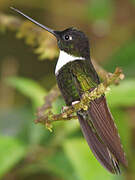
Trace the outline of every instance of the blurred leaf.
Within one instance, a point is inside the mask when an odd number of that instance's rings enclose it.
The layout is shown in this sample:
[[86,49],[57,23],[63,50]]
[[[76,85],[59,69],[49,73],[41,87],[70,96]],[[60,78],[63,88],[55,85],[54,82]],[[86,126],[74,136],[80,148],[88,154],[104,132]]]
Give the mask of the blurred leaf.
[[89,0],[88,7],[88,17],[93,20],[106,19],[110,18],[112,16],[113,10],[113,1],[111,0],[91,0],[90,2]]
[[124,107],[131,106],[135,105],[135,79],[128,79],[123,81],[117,86],[113,86],[111,87],[111,91],[108,93],[106,95],[108,102],[110,105],[111,106],[122,106]]
[[64,145],[64,149],[74,168],[80,180],[86,180],[90,179],[97,180],[101,179],[102,180],[112,180],[115,176],[107,172],[98,162],[94,156],[90,150],[89,152],[89,148],[84,139],[74,139],[66,141]]
[[33,103],[36,107],[42,105],[44,102],[44,96],[46,95],[46,91],[36,82],[32,80],[27,78],[17,77],[10,77],[12,78],[8,78],[7,81],[8,84],[15,88],[24,95],[28,97],[32,100]]
[[135,69],[134,71],[135,63],[135,40],[133,39],[134,40],[127,42],[126,40],[126,44],[119,49],[118,49],[116,53],[115,52],[111,58],[107,60],[107,62],[104,67],[110,72],[111,72],[117,67],[121,67],[123,69],[124,73],[126,76],[126,77],[128,76],[135,75]]
[[26,143],[27,142],[28,134],[29,133],[28,130],[29,124],[31,125],[33,117],[32,114],[32,108],[31,108],[26,105],[27,106],[22,106],[14,108],[9,109],[1,108],[0,111],[0,121],[1,119],[0,127],[0,131],[2,135],[15,136],[20,136],[18,137],[22,139],[20,140]]
[[43,126],[40,124],[35,124],[33,120],[33,123],[30,124],[29,129],[29,143],[32,145],[36,145],[41,144],[42,141],[46,141],[45,142],[43,142],[47,144],[48,140],[48,138],[47,140],[48,136],[51,136],[50,132]]
[[0,136],[0,177],[1,177],[17,164],[25,155],[26,153],[26,147],[17,140],[18,139],[8,137]]
[[50,175],[55,177],[55,179],[60,179],[62,178],[64,180],[77,180],[74,173],[72,166],[65,154],[64,152],[59,149],[59,150],[54,153],[50,155],[44,155],[38,162],[30,164],[28,164],[23,168],[21,172],[28,176],[28,175],[33,174],[45,173],[50,174]]
[[113,107],[112,109],[111,107],[111,111],[114,117],[114,121],[116,122],[116,125],[118,129],[118,131],[120,135],[121,140],[125,150],[126,153],[127,151],[127,155],[128,154],[132,153],[130,152],[131,148],[131,140],[130,142],[131,136],[131,130],[129,122],[129,115],[123,110],[122,109]]
[[[41,106],[44,102],[44,96],[47,94],[45,90],[37,83],[32,80],[26,78],[16,77],[10,77],[12,78],[8,78],[7,83],[8,81],[8,84],[15,88],[24,95],[31,99],[32,103],[33,106],[34,104],[34,109],[39,106]],[[33,116],[33,120],[32,124],[29,120],[28,131],[29,143],[34,145],[36,144],[40,144],[40,143],[45,137],[45,140],[47,135],[48,137],[48,133],[43,126],[34,124],[34,119],[37,118]]]
[[131,0],[133,3],[135,6],[135,0]]
[[66,154],[62,151],[58,151],[60,152],[56,152],[55,154],[48,157],[45,157],[45,159],[43,159],[42,163],[47,165],[48,172],[49,171],[50,171],[55,174],[59,176],[60,177],[64,178],[64,180],[78,180],[75,177],[75,176],[72,165],[69,160],[66,156]]

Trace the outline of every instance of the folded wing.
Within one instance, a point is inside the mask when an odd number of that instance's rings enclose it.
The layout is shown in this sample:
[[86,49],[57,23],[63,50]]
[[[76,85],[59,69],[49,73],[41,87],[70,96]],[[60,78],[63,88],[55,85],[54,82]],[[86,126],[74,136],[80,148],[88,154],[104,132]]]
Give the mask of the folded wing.
[[102,140],[102,142],[106,145],[109,150],[114,156],[123,166],[127,167],[127,162],[125,156],[120,140],[116,126],[114,123],[112,116],[107,105],[105,96],[103,96],[98,99],[95,100],[90,103],[90,108],[88,109],[88,113],[90,117],[90,122],[91,120],[94,127],[95,128],[97,133]]

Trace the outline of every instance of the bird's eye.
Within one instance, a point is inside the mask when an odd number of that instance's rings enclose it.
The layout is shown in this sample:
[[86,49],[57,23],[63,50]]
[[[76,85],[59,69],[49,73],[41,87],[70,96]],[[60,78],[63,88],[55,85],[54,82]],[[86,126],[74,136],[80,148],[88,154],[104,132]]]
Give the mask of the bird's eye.
[[66,35],[65,34],[64,38],[66,41],[71,40],[72,40],[72,36]]

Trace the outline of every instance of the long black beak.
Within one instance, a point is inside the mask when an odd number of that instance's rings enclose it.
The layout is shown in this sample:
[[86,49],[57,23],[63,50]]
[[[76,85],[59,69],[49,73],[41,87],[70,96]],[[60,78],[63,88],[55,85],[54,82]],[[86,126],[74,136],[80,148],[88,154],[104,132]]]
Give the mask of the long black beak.
[[56,31],[49,28],[39,23],[33,19],[23,13],[19,10],[13,7],[10,7],[10,8],[23,16],[35,24],[44,29],[52,34],[53,34],[57,39],[59,35],[59,31]]

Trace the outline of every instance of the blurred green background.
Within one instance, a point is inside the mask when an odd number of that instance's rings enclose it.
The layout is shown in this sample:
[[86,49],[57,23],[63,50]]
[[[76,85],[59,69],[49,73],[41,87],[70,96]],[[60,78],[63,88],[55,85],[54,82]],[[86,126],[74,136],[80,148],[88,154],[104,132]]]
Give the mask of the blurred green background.
[[[60,0],[18,0],[0,0],[0,178],[3,180],[25,180],[29,179],[36,180],[89,180],[135,180],[135,76],[135,0],[70,0],[66,1]],[[58,122],[54,124],[52,133],[50,132],[41,125],[34,124],[35,115],[38,107],[42,105],[44,98],[49,92],[56,82],[54,74],[55,65],[57,60],[58,52],[55,40],[50,34],[45,32],[33,25],[17,14],[9,9],[10,6],[14,6],[38,21],[54,29],[61,30],[68,27],[74,26],[82,30],[88,35],[91,46],[91,57],[108,71],[113,72],[116,66],[120,66],[123,70],[126,78],[121,82],[119,86],[112,86],[110,91],[107,95],[107,99],[119,131],[124,148],[129,162],[129,166],[127,170],[122,169],[122,175],[118,176],[111,175],[100,165],[91,152],[81,133],[78,122],[74,120],[67,122]],[[64,101],[60,97],[54,102],[53,109],[55,112],[59,113]]]

